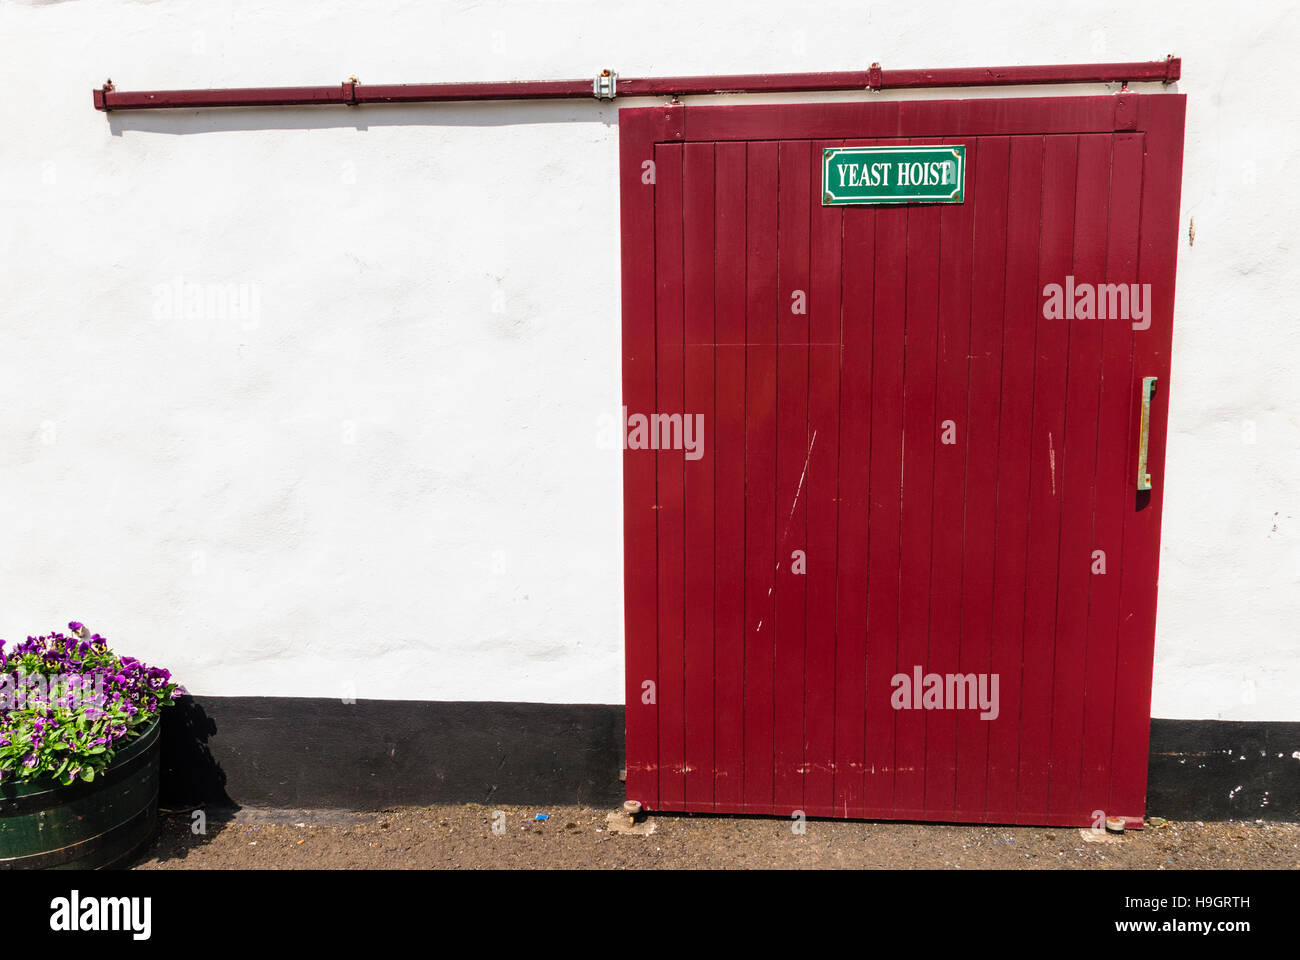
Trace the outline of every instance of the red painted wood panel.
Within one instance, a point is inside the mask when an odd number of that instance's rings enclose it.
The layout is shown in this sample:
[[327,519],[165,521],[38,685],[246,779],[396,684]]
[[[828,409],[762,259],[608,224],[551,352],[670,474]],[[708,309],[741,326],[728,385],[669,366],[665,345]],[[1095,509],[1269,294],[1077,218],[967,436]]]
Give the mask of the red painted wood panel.
[[[920,666],[923,676],[934,671],[929,656],[933,530],[935,449],[939,441],[936,414],[938,359],[938,312],[941,205],[920,205],[907,208],[903,374],[903,435],[902,468],[899,479],[900,507],[900,547],[897,672],[911,674]],[[915,708],[896,711],[893,816],[902,819],[923,818],[926,764],[926,710]],[[916,144],[934,144],[937,139],[913,140]]]
[[803,808],[809,816],[831,816],[834,812],[836,688],[836,599],[840,374],[842,251],[843,215],[839,208],[821,206],[821,161],[823,149],[836,145],[830,142],[813,142],[805,155],[809,170],[807,182],[810,215],[809,340],[809,380],[808,425],[810,448],[807,477],[807,566],[804,731],[805,740]]
[[[651,431],[660,447],[655,451],[658,527],[658,755],[659,802],[671,810],[684,807],[685,727],[685,528],[684,451],[667,447],[662,423]],[[656,289],[656,358],[657,380],[655,413],[681,417],[685,403],[683,232],[683,145],[662,143],[655,148],[656,186],[655,233]]]
[[[975,202],[942,207],[940,222],[935,406],[934,423],[933,503],[928,602],[930,626],[925,664],[928,670],[943,675],[960,673],[963,601],[963,570],[966,473],[970,427],[968,406],[972,303]],[[926,713],[924,769],[924,819],[953,820],[956,804],[957,722],[963,711],[949,710]],[[977,140],[966,145],[967,170],[977,169],[982,144]]]
[[[635,547],[625,551],[624,605],[625,619],[626,786],[629,794],[652,808],[658,807],[657,613],[657,520],[654,458],[650,451],[625,449],[623,460],[625,545]],[[656,186],[653,171],[655,143],[667,138],[681,118],[681,109],[629,111],[620,114],[620,190],[621,228],[625,239],[621,259],[623,314],[622,341],[623,412],[648,413],[654,409],[656,384],[655,326],[655,265],[654,238]]]
[[715,186],[714,145],[689,142],[683,146],[685,387],[683,446],[690,426],[694,449],[684,450],[685,510],[685,789],[683,809],[710,812],[714,803],[714,728],[715,544],[715,442],[709,432],[716,421],[714,264],[715,236]]
[[777,401],[778,144],[757,141],[747,146],[747,226],[744,239],[747,256],[745,511],[745,594],[746,602],[744,808],[749,812],[773,813],[775,727],[774,723],[775,617]]
[[[770,106],[691,107],[686,118],[687,135],[693,140],[749,140],[840,139],[854,140],[880,138],[947,137],[955,133],[968,137],[987,135],[1040,135],[1058,133],[1109,132],[1115,129],[1116,97],[1051,97],[1018,99],[903,101],[810,104],[773,110]],[[954,130],[954,109],[961,111]]]
[[[1061,512],[1058,570],[1055,651],[1053,671],[1047,822],[1064,822],[1077,816],[1083,739],[1085,677],[1088,664],[1088,609],[1092,582],[1094,499],[1097,460],[1103,323],[1073,323],[1069,329],[1069,361],[1065,419],[1060,466]],[[1072,275],[1081,281],[1094,282],[1106,276],[1107,231],[1110,208],[1112,136],[1086,135],[1079,138],[1075,201]]]
[[1042,137],[1014,137],[1010,142],[1009,191],[1006,237],[1006,277],[1002,324],[1002,372],[999,401],[999,438],[997,456],[997,522],[995,531],[994,588],[990,674],[999,676],[999,716],[989,723],[986,817],[992,822],[1015,822],[1020,743],[1020,709],[1024,646],[1023,628],[1026,596],[1030,470],[1035,337],[1040,309],[1038,268],[1044,144]]
[[[1183,97],[1118,97],[624,111],[622,130],[625,403],[662,413],[705,416],[702,456],[669,449],[625,454],[629,795],[656,809],[1087,825],[1096,810],[1141,816],[1145,780]],[[961,206],[821,207],[821,149],[842,143],[940,142],[967,145],[966,200]],[[1135,331],[1127,319],[1060,318],[1044,314],[1044,289],[1068,280],[1152,283],[1151,325]],[[1151,420],[1152,493],[1135,492],[1136,408],[1141,376],[1161,377]],[[997,678],[996,718],[945,698],[964,677],[985,690]],[[915,694],[895,710],[896,678],[912,683],[915,671],[940,681],[938,701]],[[644,187],[644,156],[656,159],[657,181]],[[658,703],[641,703],[644,682],[657,683]],[[1095,550],[1106,550],[1106,572],[1094,572]]]
[[[1084,710],[1079,808],[1104,818],[1109,808],[1110,763],[1115,733],[1115,683],[1118,652],[1116,631],[1122,574],[1124,516],[1135,494],[1135,482],[1129,478],[1127,448],[1132,428],[1132,333],[1130,320],[1113,316],[1102,322],[1101,384],[1099,388],[1097,455],[1091,552],[1101,550],[1106,572],[1091,576],[1087,627],[1088,661],[1084,682]],[[1113,148],[1110,213],[1107,231],[1106,278],[1115,284],[1136,282],[1144,141],[1142,133],[1115,134]]]
[[[997,467],[999,462],[1003,345],[1003,332],[1010,139],[1000,137],[981,139],[978,157],[968,176],[974,176],[974,188],[968,202],[973,205],[975,221],[974,250],[972,254],[969,384],[967,395],[966,461],[961,594],[961,628],[960,673],[986,676],[991,670],[992,632],[998,507]],[[957,714],[955,818],[972,821],[986,820],[990,722],[971,709]]]
[[[1168,415],[1170,363],[1185,107],[1185,98],[1140,97],[1139,127],[1146,131],[1146,162],[1144,167],[1137,283],[1150,286],[1150,312],[1145,329],[1133,328],[1133,397],[1136,411],[1142,377],[1157,376],[1157,389],[1151,400],[1148,470],[1152,478],[1152,490],[1135,494],[1125,515],[1123,569],[1118,630],[1119,657],[1116,680],[1116,712],[1128,728],[1118,729],[1111,759],[1112,773],[1109,812],[1134,820],[1143,816],[1150,724],[1133,719],[1148,717],[1150,710],[1161,514]],[[1137,436],[1129,440],[1129,475],[1136,478]]]
[[873,208],[840,208],[842,236],[842,343],[840,367],[837,540],[835,744],[833,809],[836,816],[860,816],[865,804],[866,764],[867,597],[869,489],[873,385],[872,366],[877,209]]
[[705,437],[711,436],[715,452],[715,560],[716,566],[715,713],[716,732],[715,803],[720,809],[741,810],[744,800],[744,692],[746,632],[745,623],[745,569],[746,287],[746,250],[743,240],[746,230],[747,149],[745,143],[724,143],[716,145],[715,224],[716,397],[716,417]]
[[1015,804],[1019,820],[1046,822],[1057,598],[1055,584],[1058,570],[1062,489],[1064,477],[1064,421],[1070,333],[1074,324],[1044,317],[1042,290],[1050,283],[1064,283],[1072,270],[1077,154],[1077,137],[1067,135],[1044,138],[1042,196],[1039,231],[1038,274],[1034,299],[1035,303],[1031,434],[1029,440],[1028,536],[1020,688],[1020,742]]
[[[808,147],[807,142],[779,143],[778,155],[777,414],[777,540],[775,560],[774,768],[774,811],[787,817],[803,806],[805,663],[807,576],[806,570],[808,507],[806,480],[813,445],[808,422],[809,365],[808,274],[810,214]],[[803,572],[796,571],[796,551],[804,556],[799,562]]]
[[895,739],[898,712],[891,706],[892,678],[900,669],[898,657],[901,499],[903,472],[903,403],[906,325],[908,208],[883,206],[875,211],[875,275],[872,333],[871,408],[868,532],[866,690],[866,778],[863,817],[892,817],[894,808]]

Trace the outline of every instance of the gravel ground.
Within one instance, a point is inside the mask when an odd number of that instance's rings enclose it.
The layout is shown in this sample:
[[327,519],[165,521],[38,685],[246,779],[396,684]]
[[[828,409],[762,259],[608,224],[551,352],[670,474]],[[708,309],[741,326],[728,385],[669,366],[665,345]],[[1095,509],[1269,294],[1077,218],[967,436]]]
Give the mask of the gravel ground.
[[[1300,824],[1268,822],[1162,822],[1103,841],[1078,829],[819,821],[808,821],[804,835],[794,835],[789,820],[657,814],[644,819],[648,835],[612,834],[608,808],[559,807],[546,809],[548,820],[536,821],[537,809],[472,805],[439,805],[363,813],[320,811],[242,811],[232,814],[209,813],[204,834],[194,834],[192,813],[165,814],[157,839],[134,864],[135,869],[464,868],[956,868],[960,869],[1145,868],[1149,869],[1300,868]],[[493,833],[494,817],[502,832]]]

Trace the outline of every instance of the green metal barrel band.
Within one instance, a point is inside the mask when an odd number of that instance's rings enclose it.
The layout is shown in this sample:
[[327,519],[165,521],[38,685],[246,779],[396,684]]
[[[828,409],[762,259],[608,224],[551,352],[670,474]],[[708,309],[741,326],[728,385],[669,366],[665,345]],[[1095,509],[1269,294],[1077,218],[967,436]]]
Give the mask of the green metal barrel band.
[[[115,850],[129,839],[128,849],[135,846],[152,831],[153,822],[157,812],[157,799],[155,794],[153,804],[132,815],[128,820],[96,835],[55,850],[0,860],[0,870],[15,869],[49,869],[68,866],[79,867],[96,854],[109,850]],[[118,853],[112,860],[118,859],[122,854]]]

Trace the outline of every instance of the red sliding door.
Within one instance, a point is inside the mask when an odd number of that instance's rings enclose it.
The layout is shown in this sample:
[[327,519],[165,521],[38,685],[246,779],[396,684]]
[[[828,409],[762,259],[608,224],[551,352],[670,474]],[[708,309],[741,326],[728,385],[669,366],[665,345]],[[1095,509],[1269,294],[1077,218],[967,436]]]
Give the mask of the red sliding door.
[[[623,243],[628,797],[647,809],[1090,826],[1102,814],[1140,822],[1144,804],[1184,104],[1181,95],[634,109],[620,113]],[[964,145],[962,202],[824,205],[823,156],[828,148]]]

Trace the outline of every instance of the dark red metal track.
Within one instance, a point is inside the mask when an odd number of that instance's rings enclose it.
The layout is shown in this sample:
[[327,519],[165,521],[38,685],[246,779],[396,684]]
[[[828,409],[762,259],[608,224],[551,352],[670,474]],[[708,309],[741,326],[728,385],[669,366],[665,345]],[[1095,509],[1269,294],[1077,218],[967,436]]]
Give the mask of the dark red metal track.
[[[882,69],[877,63],[864,71],[645,78],[617,78],[617,96],[625,97],[957,87],[1104,82],[1177,81],[1181,74],[1181,59],[1172,56],[1160,61],[1119,63],[927,69]],[[337,86],[253,87],[245,88],[119,91],[110,83],[93,92],[94,107],[101,111],[185,108],[353,105],[365,103],[399,103],[593,98],[593,79],[574,80],[404,84],[364,84],[350,79]]]

